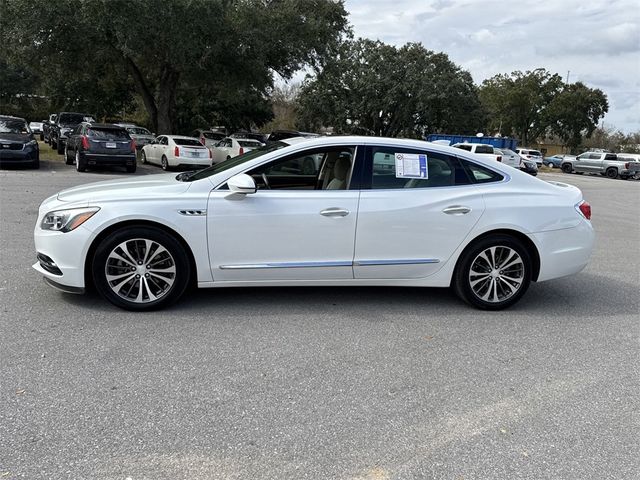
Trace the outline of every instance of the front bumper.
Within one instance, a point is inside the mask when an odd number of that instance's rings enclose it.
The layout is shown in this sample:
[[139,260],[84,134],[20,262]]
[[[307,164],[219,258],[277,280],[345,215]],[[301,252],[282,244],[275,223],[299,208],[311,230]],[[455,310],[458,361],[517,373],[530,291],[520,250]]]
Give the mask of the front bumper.
[[14,164],[29,163],[36,161],[39,157],[39,149],[36,147],[30,147],[20,150],[16,150],[4,149],[0,150],[0,163]]
[[[34,242],[39,261],[34,264],[33,268],[41,274],[48,280],[54,282],[59,289],[81,289],[85,288],[84,267],[84,259],[86,258],[87,250],[93,238],[92,232],[82,226],[70,232],[64,233],[39,229],[41,217],[40,215],[34,233]],[[70,248],[70,245],[79,247]]]

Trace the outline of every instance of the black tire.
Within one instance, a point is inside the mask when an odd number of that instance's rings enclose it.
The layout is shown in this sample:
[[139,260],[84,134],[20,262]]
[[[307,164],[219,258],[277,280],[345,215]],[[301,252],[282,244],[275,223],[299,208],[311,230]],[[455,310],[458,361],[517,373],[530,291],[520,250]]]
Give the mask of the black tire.
[[[175,303],[183,294],[189,284],[191,273],[191,268],[188,255],[183,246],[175,237],[160,229],[149,226],[123,228],[112,233],[100,242],[91,263],[91,268],[94,284],[100,295],[113,304],[124,309],[134,311],[144,311],[160,309]],[[165,248],[169,255],[152,253],[151,259],[156,266],[160,263],[161,267],[167,265],[176,267],[172,278],[169,273],[165,278],[173,283],[162,290],[163,286],[169,283],[159,280],[155,285],[142,277],[159,278],[133,271],[131,280],[120,287],[116,293],[112,287],[117,288],[117,280],[110,283],[106,276],[109,268],[113,275],[120,271],[130,272],[130,268],[142,268],[147,266],[138,263],[139,267],[130,262],[128,264],[108,257],[113,251],[117,253],[122,251],[119,246],[126,242],[130,256],[147,257],[143,242],[134,243],[136,239],[141,240],[149,240]],[[152,300],[151,289],[156,289],[157,298]],[[141,249],[131,252],[130,246],[139,247]],[[132,290],[124,291],[131,286]],[[134,297],[141,298],[138,302]]]
[[611,179],[616,179],[618,176],[618,172],[617,168],[613,167],[609,167],[606,171],[606,176]]
[[61,155],[64,153],[64,148],[61,143],[62,142],[57,142],[56,149],[57,153]]
[[76,152],[75,157],[75,166],[77,171],[80,172],[85,172],[86,170],[86,165],[85,161],[81,156],[79,152]]
[[57,147],[57,143],[53,137],[50,140],[50,145],[52,149],[56,149]]
[[126,168],[126,172],[129,173],[135,173],[136,171],[136,164],[132,165],[127,165]]
[[561,165],[561,169],[563,172],[564,173],[572,173],[573,169],[571,164],[566,163]]
[[161,159],[161,168],[166,171],[170,171],[171,169],[171,168],[168,163],[167,157],[163,155]]
[[[531,257],[523,243],[513,236],[502,234],[496,234],[479,239],[467,247],[459,259],[452,281],[452,285],[455,292],[462,300],[479,309],[486,310],[500,310],[515,304],[525,293],[530,285],[532,274],[532,264]],[[479,278],[474,280],[476,289],[481,291],[486,286],[486,292],[489,297],[494,296],[494,301],[483,300],[480,295],[471,285],[471,269],[473,265],[477,269],[487,263],[479,257],[491,247],[496,247],[496,257],[494,261],[497,266],[491,273],[487,272],[474,276]],[[512,266],[503,274],[503,270],[499,270],[505,263],[508,265],[515,260],[506,258],[510,252],[514,252],[520,257],[519,262]],[[517,287],[514,292],[507,290],[507,281],[503,278],[512,279],[509,275],[513,275],[521,283],[511,282],[512,287]],[[497,292],[499,287],[502,292]],[[499,299],[501,294],[504,299]]]
[[74,159],[70,159],[69,157],[68,146],[65,146],[64,157],[65,163],[66,165],[70,165],[74,164]]
[[143,164],[147,164],[147,162],[146,155],[144,151],[142,151],[141,154],[141,163]]
[[40,134],[40,141],[44,141],[44,134]]

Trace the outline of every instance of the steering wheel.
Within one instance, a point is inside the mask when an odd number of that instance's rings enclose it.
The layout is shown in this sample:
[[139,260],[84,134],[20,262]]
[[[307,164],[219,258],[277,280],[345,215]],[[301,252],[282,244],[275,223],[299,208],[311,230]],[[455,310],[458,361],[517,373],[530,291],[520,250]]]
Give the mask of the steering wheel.
[[268,179],[265,173],[261,173],[263,174],[261,175],[264,183],[267,189],[271,189],[271,187],[269,183]]

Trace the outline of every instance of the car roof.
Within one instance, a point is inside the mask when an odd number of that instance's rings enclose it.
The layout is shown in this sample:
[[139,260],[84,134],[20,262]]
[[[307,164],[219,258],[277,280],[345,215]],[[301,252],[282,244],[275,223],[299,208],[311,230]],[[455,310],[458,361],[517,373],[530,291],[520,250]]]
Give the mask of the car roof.
[[459,145],[465,145],[476,146],[480,145],[493,147],[494,146],[488,143],[476,142],[459,142],[451,146],[455,147]]
[[0,119],[5,120],[21,120],[26,122],[25,118],[13,116],[7,115],[0,115]]
[[84,123],[87,127],[91,128],[95,128],[114,129],[120,129],[124,130],[124,127],[116,124],[107,123],[85,122],[81,122]]

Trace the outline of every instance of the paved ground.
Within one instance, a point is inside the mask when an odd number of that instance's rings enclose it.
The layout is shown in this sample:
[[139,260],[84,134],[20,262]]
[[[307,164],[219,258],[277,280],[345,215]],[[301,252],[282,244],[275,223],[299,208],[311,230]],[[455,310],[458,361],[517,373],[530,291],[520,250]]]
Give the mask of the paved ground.
[[[587,270],[574,277],[533,285],[524,299],[508,312],[486,313],[469,309],[448,292],[440,289],[330,288],[203,290],[169,310],[150,314],[131,314],[114,308],[95,295],[75,296],[62,294],[47,287],[30,267],[34,260],[32,233],[40,200],[64,187],[118,175],[109,172],[79,174],[69,167],[47,160],[40,171],[0,171],[0,262],[3,272],[0,289],[0,479],[363,479],[630,479],[640,477],[639,416],[639,297],[640,183],[574,175],[542,175],[578,185],[592,204],[599,244]],[[139,173],[159,171],[154,167],[143,167]]]

